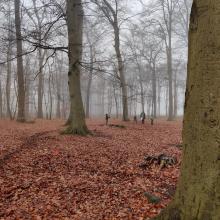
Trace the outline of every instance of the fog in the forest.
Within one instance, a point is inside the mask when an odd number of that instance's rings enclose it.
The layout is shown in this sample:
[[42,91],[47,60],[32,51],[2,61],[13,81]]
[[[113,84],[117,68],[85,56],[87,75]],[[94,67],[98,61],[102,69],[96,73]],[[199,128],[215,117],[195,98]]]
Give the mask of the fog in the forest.
[[[166,116],[173,119],[183,114],[183,109],[187,64],[188,31],[191,0],[155,0],[151,1],[143,0],[111,0],[107,1],[109,5],[105,6],[105,1],[99,0],[91,0],[83,2],[84,12],[83,37],[83,51],[81,64],[81,90],[86,117],[103,117],[107,113],[114,117],[121,117],[123,110],[123,85],[126,89],[128,112],[130,118],[144,111],[148,117]],[[68,118],[69,112],[68,67],[69,69],[65,0],[23,0],[21,4],[21,26],[22,50],[25,97],[25,113],[27,118]],[[14,8],[14,1],[0,1],[0,65],[0,116],[15,118],[17,114],[18,104],[18,90],[16,38],[15,30],[16,24]],[[125,79],[123,83],[121,73],[122,67]],[[117,25],[114,19],[115,14],[117,18]]]

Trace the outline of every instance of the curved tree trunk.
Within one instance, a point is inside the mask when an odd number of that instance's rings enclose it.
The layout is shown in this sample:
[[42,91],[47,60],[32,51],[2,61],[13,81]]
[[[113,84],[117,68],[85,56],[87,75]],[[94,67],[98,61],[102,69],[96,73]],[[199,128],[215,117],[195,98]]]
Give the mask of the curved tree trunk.
[[219,24],[220,16],[220,0],[214,0],[208,1],[206,0],[194,0],[191,14],[189,40],[189,51],[188,74],[185,107],[183,134],[184,155],[181,170],[181,175],[176,194],[174,200],[168,208],[163,211],[160,216],[154,219],[161,220],[220,220],[219,200],[220,196],[220,135],[220,116],[219,112],[220,106],[220,50],[220,41],[219,36],[220,28]]
[[82,46],[83,38],[82,40],[83,18],[83,9],[81,0],[67,0],[67,24],[68,28],[69,50],[69,68],[68,77],[69,89],[71,105],[70,116],[69,118],[70,122],[68,128],[63,133],[84,135],[88,133],[88,130],[85,121],[85,114],[82,101],[80,81],[80,75],[81,71],[80,64],[82,57]]

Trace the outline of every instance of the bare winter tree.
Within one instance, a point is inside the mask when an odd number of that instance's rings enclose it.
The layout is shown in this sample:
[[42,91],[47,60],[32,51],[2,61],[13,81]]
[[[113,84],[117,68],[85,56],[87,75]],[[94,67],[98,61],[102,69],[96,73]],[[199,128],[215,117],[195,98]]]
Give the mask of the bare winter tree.
[[20,0],[14,0],[15,12],[15,20],[16,36],[17,54],[17,71],[18,89],[18,110],[17,121],[22,122],[26,121],[25,120],[25,85],[24,76],[23,59],[22,55],[23,55],[22,43],[21,26],[20,6]]
[[88,133],[88,130],[85,121],[85,115],[84,110],[81,93],[80,80],[81,67],[80,63],[82,59],[82,52],[83,32],[82,34],[83,26],[83,8],[81,0],[67,0],[67,24],[68,28],[69,50],[69,70],[68,74],[69,80],[69,89],[71,105],[70,114],[70,122],[67,129],[66,128],[65,133],[72,134],[77,134],[84,135]]
[[121,52],[120,43],[120,26],[118,14],[119,12],[119,6],[117,1],[109,2],[111,1],[103,0],[92,0],[92,2],[96,4],[98,8],[102,13],[109,23],[113,29],[114,33],[114,45],[118,63],[118,69],[120,77],[121,86],[122,92],[123,112],[123,120],[126,121],[128,120],[128,105],[127,88],[125,76],[125,71],[124,64]]

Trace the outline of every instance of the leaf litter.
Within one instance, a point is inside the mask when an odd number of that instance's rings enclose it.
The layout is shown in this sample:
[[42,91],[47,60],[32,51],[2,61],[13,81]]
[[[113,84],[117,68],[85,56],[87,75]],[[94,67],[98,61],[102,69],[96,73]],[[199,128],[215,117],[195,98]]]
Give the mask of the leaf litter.
[[[116,126],[105,126],[101,120],[88,121],[88,127],[94,134],[86,137],[60,135],[60,130],[65,122],[57,120],[48,121],[44,120],[38,120],[33,124],[20,124],[6,120],[1,120],[0,126],[0,219],[52,219],[99,220],[130,219],[134,220],[149,219],[157,215],[171,200],[175,192],[179,174],[181,155],[181,149],[175,146],[181,145],[181,133],[182,125],[181,121],[170,122],[159,120],[152,126],[148,123],[144,125],[131,122],[124,123],[116,120],[111,123],[123,125],[127,129],[121,129]],[[158,155],[162,153],[177,158],[178,162],[175,166],[170,166],[159,170],[157,165],[142,169],[138,166],[146,155]],[[149,195],[159,199],[157,203],[149,201]]]

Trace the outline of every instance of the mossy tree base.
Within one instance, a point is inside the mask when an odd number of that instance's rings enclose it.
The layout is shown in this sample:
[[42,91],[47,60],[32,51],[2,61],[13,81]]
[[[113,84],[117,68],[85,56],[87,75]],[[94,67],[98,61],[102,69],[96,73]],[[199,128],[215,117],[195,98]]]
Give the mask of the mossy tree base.
[[[177,207],[179,206],[173,205],[171,203],[171,205],[160,213],[160,215],[152,219],[153,220],[183,220],[183,218],[181,218],[181,212],[179,208]],[[188,220],[190,220],[189,218]]]
[[27,121],[24,119],[17,119],[16,121],[20,123],[25,123]]
[[66,135],[76,135],[85,136],[89,134],[91,134],[91,133],[86,126],[80,127],[82,128],[77,128],[70,125],[65,129],[65,130],[61,132],[61,134]]

